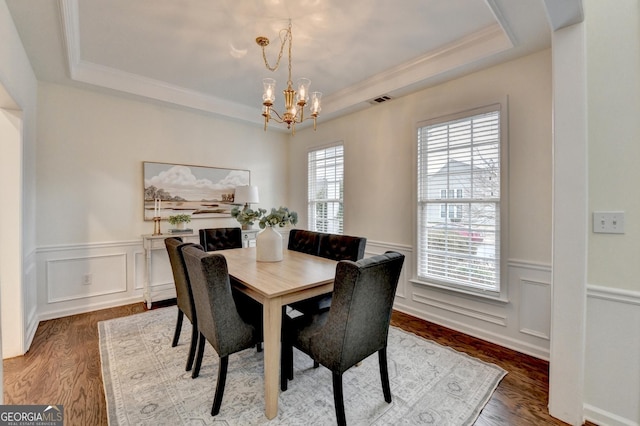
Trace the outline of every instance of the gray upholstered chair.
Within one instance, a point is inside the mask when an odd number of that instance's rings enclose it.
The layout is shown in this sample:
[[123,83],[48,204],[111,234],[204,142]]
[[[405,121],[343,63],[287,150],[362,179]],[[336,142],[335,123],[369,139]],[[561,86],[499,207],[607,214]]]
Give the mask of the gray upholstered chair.
[[[207,228],[199,230],[200,245],[208,252],[228,249],[243,248],[241,227],[230,227],[228,228]],[[261,326],[262,322],[262,305],[244,294],[234,289],[233,295],[239,310],[245,321]],[[262,340],[256,346],[258,352],[262,352]]]
[[[344,260],[358,261],[364,257],[366,242],[366,238],[344,235],[323,233],[319,233],[317,255],[326,258],[339,261]],[[315,314],[329,309],[331,305],[332,295],[329,293],[291,304],[290,306],[296,310],[304,314]]]
[[297,229],[293,229],[289,231],[288,249],[291,250],[296,251],[317,256],[320,242],[320,233],[312,231]]
[[244,321],[238,311],[232,294],[226,260],[223,255],[214,253],[206,253],[194,247],[184,247],[183,253],[193,291],[195,306],[198,317],[199,339],[198,352],[194,372],[199,373],[206,341],[210,343],[217,353],[220,359],[216,389],[211,415],[218,415],[221,405],[225,386],[229,355],[251,347],[258,342],[259,334],[254,326]]
[[241,228],[237,227],[232,228],[210,228],[200,229],[199,232],[200,243],[206,252],[212,251],[237,248],[242,248],[242,237]]
[[337,264],[332,304],[330,310],[312,316],[306,315],[291,319],[286,316],[283,330],[281,384],[282,391],[286,390],[288,378],[292,378],[293,346],[307,354],[315,361],[332,371],[333,377],[334,400],[337,420],[339,425],[346,424],[343,396],[342,377],[344,372],[377,351],[384,397],[386,402],[392,402],[388,375],[386,351],[389,326],[394,298],[405,255],[394,252],[387,253],[356,261],[342,261]]
[[183,243],[181,238],[177,237],[165,238],[165,246],[167,250],[174,279],[177,300],[178,314],[176,326],[172,342],[172,347],[177,346],[181,332],[184,315],[192,322],[192,330],[190,347],[187,360],[186,371],[190,371],[192,368],[196,350],[198,338],[197,317],[194,305],[193,294],[182,255],[181,248],[187,246],[192,246],[192,243]]

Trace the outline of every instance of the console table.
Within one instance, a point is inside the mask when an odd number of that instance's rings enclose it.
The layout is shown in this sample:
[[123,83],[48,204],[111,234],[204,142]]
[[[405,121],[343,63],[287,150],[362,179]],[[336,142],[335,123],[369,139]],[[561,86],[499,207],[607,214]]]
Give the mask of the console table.
[[[180,233],[172,234],[168,233],[159,235],[146,234],[142,235],[145,258],[145,269],[143,285],[144,286],[143,295],[147,308],[150,310],[154,301],[164,300],[176,297],[175,292],[175,288],[156,291],[158,293],[154,294],[154,290],[152,284],[152,270],[153,252],[159,250],[166,251],[164,240],[171,237],[180,237],[185,242],[189,242],[199,244],[199,233]],[[242,230],[242,235],[243,247],[248,247],[255,246],[255,242],[256,236],[259,231],[258,229],[252,229],[248,230]],[[160,261],[164,260],[169,261],[161,257]]]

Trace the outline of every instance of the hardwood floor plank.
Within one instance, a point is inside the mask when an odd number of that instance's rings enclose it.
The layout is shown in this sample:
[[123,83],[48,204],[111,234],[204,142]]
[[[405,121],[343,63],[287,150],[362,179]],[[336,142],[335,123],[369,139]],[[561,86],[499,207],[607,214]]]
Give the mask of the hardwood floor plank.
[[[23,356],[4,360],[4,404],[64,404],[66,425],[107,425],[106,406],[101,373],[97,323],[104,320],[145,312],[144,303],[130,305],[41,322],[29,352]],[[565,425],[548,414],[548,363],[544,361],[469,336],[394,310],[392,317],[392,325],[504,368],[509,373],[501,382],[476,422],[477,426],[532,425]]]

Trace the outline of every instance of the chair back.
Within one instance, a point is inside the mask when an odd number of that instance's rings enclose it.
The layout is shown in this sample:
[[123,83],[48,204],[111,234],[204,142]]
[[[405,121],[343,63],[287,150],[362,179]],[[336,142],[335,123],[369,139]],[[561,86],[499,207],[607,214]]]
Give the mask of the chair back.
[[183,243],[181,238],[177,237],[172,237],[164,239],[173,275],[176,291],[177,304],[179,308],[193,324],[197,324],[192,290],[182,252],[182,247],[194,246],[194,243]]
[[199,230],[200,243],[207,252],[212,251],[238,248],[242,248],[242,235],[241,228],[237,227],[233,227],[231,228],[207,228]]
[[220,357],[227,356],[238,351],[252,346],[255,342],[254,327],[244,322],[238,312],[232,293],[228,272],[226,260],[221,254],[207,253],[194,247],[184,247],[183,254],[193,292],[195,306],[198,317],[198,327],[201,333],[212,345]]
[[337,264],[333,298],[327,321],[319,331],[311,337],[312,351],[319,357],[315,359],[333,371],[343,372],[362,360],[386,346],[391,314],[397,286],[404,260],[404,255],[390,251],[383,254],[356,261],[341,261]]
[[312,231],[297,229],[292,229],[289,234],[288,249],[291,250],[313,255],[318,255],[320,239],[320,233]]
[[319,244],[318,256],[335,260],[347,260],[356,261],[361,259],[364,257],[366,242],[366,238],[335,234],[321,234]]

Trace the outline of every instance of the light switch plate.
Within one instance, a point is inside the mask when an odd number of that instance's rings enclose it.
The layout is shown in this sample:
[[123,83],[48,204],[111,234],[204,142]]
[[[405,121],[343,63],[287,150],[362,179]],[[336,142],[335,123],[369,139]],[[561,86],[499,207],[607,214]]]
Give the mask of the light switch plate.
[[624,234],[624,211],[614,211],[606,212],[598,211],[593,213],[593,232],[596,233]]

